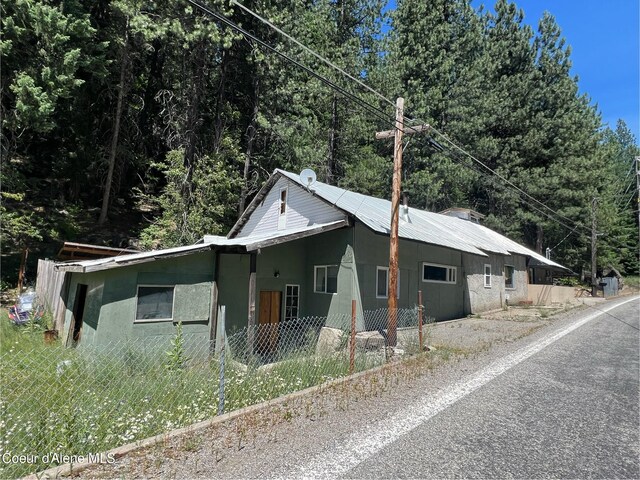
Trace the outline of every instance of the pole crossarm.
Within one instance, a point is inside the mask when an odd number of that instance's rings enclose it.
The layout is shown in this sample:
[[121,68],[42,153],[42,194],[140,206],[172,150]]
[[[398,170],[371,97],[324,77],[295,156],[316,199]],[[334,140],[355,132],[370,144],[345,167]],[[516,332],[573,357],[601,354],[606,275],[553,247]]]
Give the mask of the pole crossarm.
[[[402,130],[404,135],[426,132],[431,128],[429,124],[422,124],[415,126],[405,126]],[[395,138],[395,135],[398,129],[389,130],[380,132],[376,132],[375,137],[376,139],[381,140],[379,139]]]

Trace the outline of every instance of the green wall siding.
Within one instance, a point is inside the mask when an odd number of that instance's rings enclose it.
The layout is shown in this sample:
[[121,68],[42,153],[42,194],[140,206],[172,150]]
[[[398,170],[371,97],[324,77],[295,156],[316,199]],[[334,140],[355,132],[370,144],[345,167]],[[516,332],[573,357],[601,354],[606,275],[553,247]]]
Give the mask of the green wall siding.
[[[417,291],[422,289],[426,315],[442,320],[464,316],[463,300],[462,263],[462,253],[449,249],[401,239],[399,245],[400,295],[398,303],[399,308],[413,308],[417,303]],[[363,309],[368,310],[387,307],[387,299],[376,299],[376,266],[389,266],[389,237],[376,234],[358,222],[355,227],[355,247]],[[456,284],[443,284],[423,282],[421,276],[423,262],[443,264],[458,267]]]
[[[215,256],[215,252],[201,252],[182,256],[86,274],[72,273],[65,322],[65,338],[68,333],[75,296],[79,283],[88,284],[88,289],[81,342],[102,344],[125,338],[169,337],[175,333],[175,322],[183,321],[185,335],[195,334],[208,339],[211,293]],[[363,312],[387,307],[387,298],[376,298],[377,266],[388,266],[389,238],[375,233],[357,222],[354,227],[335,230],[279,245],[264,248],[256,252],[256,324],[259,320],[260,291],[279,291],[282,299],[281,320],[284,314],[286,284],[300,285],[299,317],[319,316],[328,317],[327,326],[346,327],[350,319],[352,298],[357,302],[357,330],[364,329]],[[413,308],[417,303],[418,290],[422,290],[426,316],[441,320],[461,317],[470,312],[500,305],[504,295],[503,265],[507,262],[500,256],[483,257],[463,254],[455,250],[404,240],[399,241],[400,292],[398,304],[400,308]],[[248,307],[250,254],[220,253],[218,261],[218,304],[226,306],[226,325],[228,333],[247,327]],[[135,322],[137,285],[175,285],[173,321]],[[323,265],[338,265],[337,294],[314,293],[314,267]],[[422,282],[422,262],[454,266],[458,269],[456,284]],[[516,289],[509,292],[514,300],[526,297],[526,274],[523,257],[515,256],[509,262],[516,267]],[[484,290],[482,274],[484,262],[491,262],[495,288]]]
[[218,281],[218,305],[225,305],[225,320],[227,333],[246,327],[248,319],[248,299],[249,281],[250,259],[249,255],[243,254],[220,254],[218,266],[219,268]]
[[[256,324],[259,323],[260,299],[260,291],[281,291],[281,310],[280,319],[284,319],[285,288],[287,284],[300,285],[299,317],[318,316],[328,316],[330,325],[342,325],[344,315],[350,315],[354,288],[353,250],[351,246],[352,229],[341,229],[294,241],[261,249],[256,257]],[[219,265],[219,303],[226,306],[226,323],[228,332],[246,327],[248,323],[248,299],[250,254],[221,254]],[[314,267],[320,265],[338,265],[338,293],[333,294],[314,293]]]
[[[133,338],[140,337],[169,336],[175,334],[175,322],[182,321],[185,335],[204,333],[208,332],[211,289],[214,265],[213,260],[213,252],[202,252],[183,256],[85,274],[72,273],[69,297],[69,304],[65,320],[65,336],[67,335],[73,310],[77,285],[82,282],[89,285],[85,311],[81,343],[102,344],[120,340],[124,337]],[[137,288],[139,284],[148,285],[175,285],[173,321],[134,322],[137,300]]]

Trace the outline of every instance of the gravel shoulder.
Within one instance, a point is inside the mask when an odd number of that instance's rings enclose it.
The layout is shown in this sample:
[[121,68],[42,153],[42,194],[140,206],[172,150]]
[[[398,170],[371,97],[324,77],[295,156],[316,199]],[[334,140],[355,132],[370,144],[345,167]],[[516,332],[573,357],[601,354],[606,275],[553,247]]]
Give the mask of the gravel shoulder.
[[436,348],[426,353],[361,374],[349,381],[326,386],[304,395],[294,395],[284,401],[273,402],[250,413],[216,425],[174,437],[118,458],[114,464],[96,465],[75,474],[76,478],[260,478],[282,476],[289,465],[301,463],[310,458],[320,449],[326,449],[355,430],[376,422],[427,392],[437,392],[485,367],[495,360],[523,347],[551,331],[562,328],[597,306],[582,305],[568,310],[566,306],[551,309],[534,307],[509,309],[429,326],[427,334],[428,343]]

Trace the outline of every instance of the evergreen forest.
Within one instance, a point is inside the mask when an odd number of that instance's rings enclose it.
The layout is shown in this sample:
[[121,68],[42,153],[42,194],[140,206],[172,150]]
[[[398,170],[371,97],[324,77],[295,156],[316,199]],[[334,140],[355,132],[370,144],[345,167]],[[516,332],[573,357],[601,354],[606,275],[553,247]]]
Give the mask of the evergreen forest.
[[35,280],[35,259],[54,256],[64,241],[149,249],[191,244],[206,234],[225,235],[274,169],[314,169],[321,181],[382,198],[391,198],[393,141],[375,140],[375,132],[393,129],[396,97],[404,97],[408,125],[428,123],[433,129],[405,139],[403,186],[411,206],[436,212],[451,207],[468,207],[485,215],[484,224],[544,254],[548,247],[552,258],[579,273],[590,269],[592,228],[598,232],[598,267],[613,266],[625,274],[638,274],[638,210],[635,157],[640,155],[636,137],[621,119],[615,126],[604,125],[595,101],[580,89],[572,70],[571,49],[554,17],[546,12],[531,29],[517,4],[504,0],[479,9],[469,0],[398,1],[390,11],[383,0],[13,0],[1,2],[1,200],[3,288],[15,282],[22,252],[29,247],[28,279]]

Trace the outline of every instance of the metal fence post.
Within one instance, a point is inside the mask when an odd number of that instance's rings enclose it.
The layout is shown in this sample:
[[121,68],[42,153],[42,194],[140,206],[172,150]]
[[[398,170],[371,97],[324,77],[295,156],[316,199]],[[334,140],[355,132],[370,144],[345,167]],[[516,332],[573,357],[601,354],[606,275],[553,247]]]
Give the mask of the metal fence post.
[[418,292],[418,324],[419,346],[419,351],[422,352],[423,350],[423,313],[422,296],[422,292],[420,289]]
[[352,300],[351,326],[350,339],[350,355],[349,374],[353,374],[355,367],[355,347],[356,325],[356,300]]
[[225,390],[225,353],[226,349],[225,347],[226,343],[225,306],[219,306],[218,321],[221,332],[221,343],[219,369],[219,392],[218,415],[222,415],[224,411],[225,397],[224,398]]

